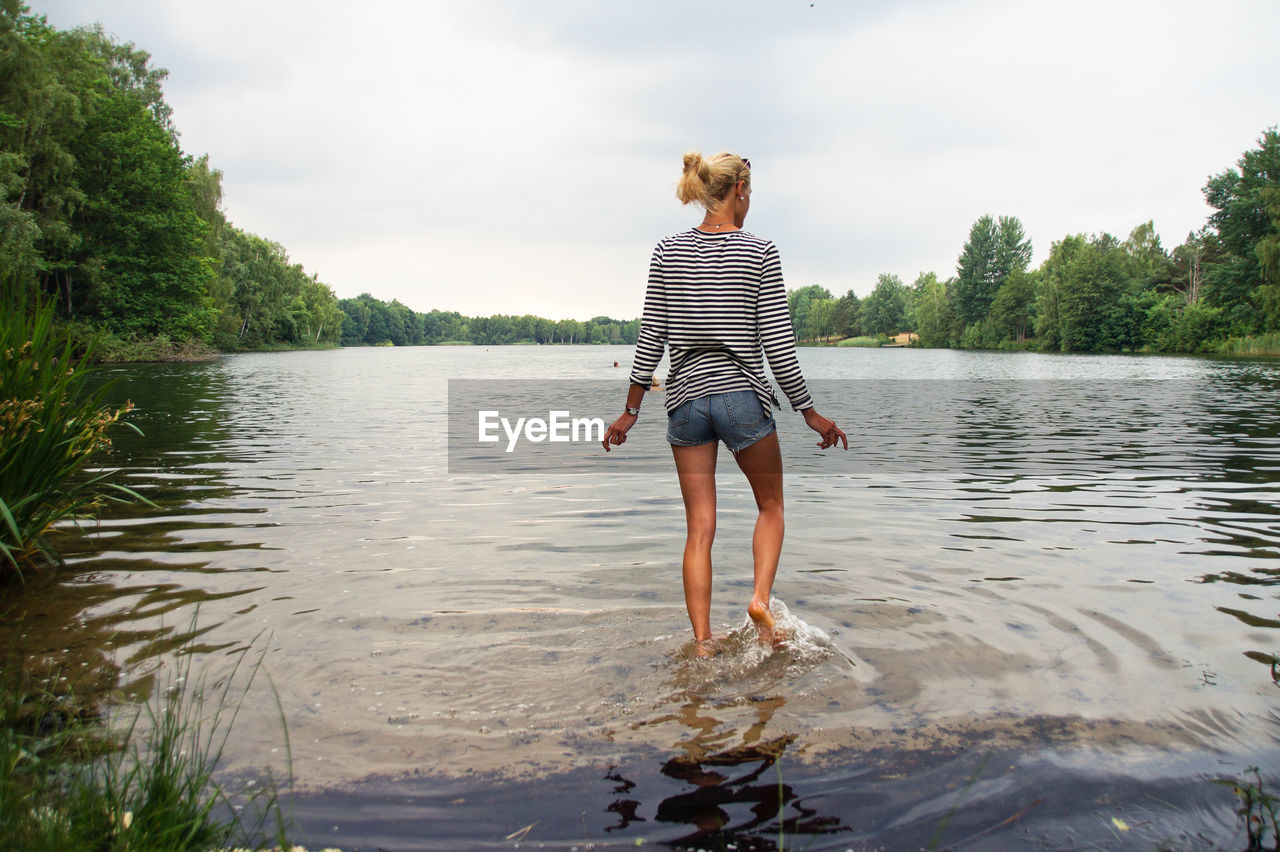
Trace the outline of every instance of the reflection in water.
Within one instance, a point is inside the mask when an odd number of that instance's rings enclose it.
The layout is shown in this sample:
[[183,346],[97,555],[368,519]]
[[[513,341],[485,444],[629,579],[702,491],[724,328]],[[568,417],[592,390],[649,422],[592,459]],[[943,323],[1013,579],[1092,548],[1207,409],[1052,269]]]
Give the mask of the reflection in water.
[[[785,706],[788,682],[819,666],[833,654],[830,638],[793,615],[779,599],[772,602],[777,627],[789,638],[775,650],[757,642],[755,628],[748,620],[716,642],[717,653],[712,657],[699,656],[695,643],[686,644],[676,656],[663,703],[675,709],[640,724],[665,729],[671,721],[689,731],[672,746],[679,754],[661,763],[661,775],[681,783],[683,791],[663,798],[652,817],[658,822],[691,825],[695,831],[667,842],[672,845],[709,845],[715,848],[752,838],[756,849],[775,848],[768,835],[834,833],[842,830],[839,819],[808,807],[784,779],[779,761],[798,735],[766,736],[775,713]],[[606,810],[620,815],[621,821],[607,830],[619,831],[642,819],[635,814],[640,802],[624,798],[612,801]],[[718,716],[721,708],[744,708],[754,717],[744,730]],[[625,794],[635,785],[615,773],[604,777],[621,785],[614,792]]]
[[[132,701],[143,701],[153,692],[156,662],[184,648],[195,654],[213,653],[239,644],[229,640],[211,643],[199,641],[214,625],[197,625],[190,620],[195,607],[207,600],[228,597],[236,593],[210,596],[176,584],[116,584],[88,577],[56,583],[43,579],[29,582],[19,593],[11,590],[0,623],[0,645],[6,652],[0,668],[7,676],[52,692],[62,702],[79,707],[99,708],[109,695],[118,694]],[[122,609],[118,605],[133,598],[135,603]]]
[[[234,500],[234,490],[219,478],[229,462],[216,448],[228,434],[221,424],[227,388],[226,377],[216,364],[149,365],[104,370],[103,381],[129,377],[111,390],[113,404],[140,393],[144,397],[130,419],[144,434],[118,428],[112,436],[113,447],[102,461],[103,468],[120,468],[119,481],[146,495],[160,510],[141,505],[111,505],[102,521],[65,525],[56,543],[68,569],[55,584],[46,578],[6,592],[7,613],[0,621],[0,645],[8,651],[5,670],[74,694],[68,700],[96,707],[112,692],[137,702],[151,695],[157,662],[181,650],[204,655],[241,648],[249,637],[205,642],[199,638],[218,629],[217,617],[194,618],[197,609],[209,603],[242,599],[252,609],[252,596],[264,589],[260,583],[232,588],[202,588],[194,579],[203,573],[220,574],[259,570],[191,560],[188,554],[240,551],[258,546],[244,535],[254,525],[238,519],[259,511],[248,507],[213,508],[212,502]],[[229,533],[226,538],[205,538],[220,529]]]
[[[661,773],[693,789],[663,799],[656,807],[656,821],[691,825],[696,830],[671,842],[675,844],[731,842],[764,829],[775,832],[815,834],[835,831],[839,821],[834,818],[815,818],[816,812],[803,806],[790,786],[783,783],[780,768],[776,779],[764,773],[780,760],[787,746],[795,740],[795,734],[714,751],[697,748],[664,762]],[[706,709],[692,703],[682,709],[682,716],[691,717],[685,723],[714,722],[711,718],[695,718]],[[795,808],[799,815],[785,816],[787,808]],[[761,727],[768,721],[769,713],[761,713]],[[682,743],[687,750],[694,743]],[[740,767],[746,770],[740,773],[733,772]]]
[[[788,537],[777,588],[806,627],[791,646],[771,655],[739,628],[750,592],[751,494],[729,466],[723,472],[713,611],[725,647],[711,660],[688,655],[678,562],[684,527],[674,474],[618,476],[592,454],[589,475],[448,474],[445,411],[448,378],[526,375],[591,384],[617,381],[611,363],[630,354],[591,346],[247,354],[209,364],[127,367],[117,394],[134,398],[145,439],[121,433],[109,464],[164,508],[118,508],[62,543],[73,579],[9,596],[0,634],[6,648],[79,677],[89,691],[145,692],[153,672],[189,642],[214,681],[258,634],[270,635],[266,667],[279,689],[300,786],[330,789],[415,774],[452,791],[435,813],[485,798],[469,788],[586,771],[605,800],[586,808],[611,836],[747,837],[766,845],[779,818],[788,832],[840,830],[873,790],[934,820],[955,800],[934,783],[961,784],[978,767],[959,758],[990,748],[1013,755],[984,769],[991,790],[1007,786],[1021,754],[1051,765],[1085,752],[1108,773],[1171,773],[1190,784],[1238,759],[1279,767],[1274,709],[1280,565],[1280,367],[1256,362],[857,350],[803,350],[804,369],[852,437],[838,461],[814,451],[798,417],[778,418],[788,469]],[[265,693],[247,700],[226,755],[228,772],[249,772],[281,745],[274,701]],[[661,418],[642,418],[627,447],[663,449]],[[821,775],[844,794],[817,796],[800,782]],[[858,821],[898,819],[886,804]],[[978,811],[1004,798],[975,793]],[[372,845],[375,829],[343,845]],[[1084,813],[1087,792],[1065,812]]]
[[[796,738],[792,735],[703,755],[699,758],[684,756],[667,761],[662,768],[662,774],[692,786],[690,791],[666,798],[656,808],[657,821],[692,825],[695,831],[677,839],[673,843],[724,842],[755,833],[759,828],[784,829],[790,834],[811,833],[820,826],[827,831],[835,819],[812,821],[813,811],[801,808],[800,816],[780,817],[784,808],[797,803],[794,791],[779,780],[761,776],[778,761],[786,747]],[[747,808],[751,812],[736,819],[731,815]],[[723,774],[740,767],[748,770],[740,774]],[[803,820],[803,830],[796,824]]]

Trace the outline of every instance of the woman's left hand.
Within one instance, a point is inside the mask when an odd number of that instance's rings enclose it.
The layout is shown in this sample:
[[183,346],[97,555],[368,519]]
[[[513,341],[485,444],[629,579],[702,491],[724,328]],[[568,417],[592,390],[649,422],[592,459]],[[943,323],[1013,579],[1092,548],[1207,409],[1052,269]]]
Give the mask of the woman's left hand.
[[637,420],[636,416],[629,413],[623,413],[614,423],[608,427],[602,444],[606,452],[611,451],[611,445],[617,446],[625,443],[627,433]]
[[832,446],[843,445],[843,449],[847,450],[848,446],[846,434],[837,427],[835,423],[819,414],[813,407],[803,410],[803,416],[807,425],[819,434],[823,439],[816,445],[823,450]]

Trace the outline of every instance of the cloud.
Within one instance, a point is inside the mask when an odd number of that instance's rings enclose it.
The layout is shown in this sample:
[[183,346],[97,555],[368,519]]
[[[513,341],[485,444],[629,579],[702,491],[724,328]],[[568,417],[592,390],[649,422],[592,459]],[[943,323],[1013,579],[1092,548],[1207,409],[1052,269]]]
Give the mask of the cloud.
[[922,269],[949,276],[973,220],[987,212],[1021,217],[1040,261],[1053,241],[1079,231],[1124,233],[1151,217],[1169,247],[1205,221],[1200,188],[1208,175],[1229,167],[1277,117],[1272,43],[1280,8],[1266,0],[1113,3],[917,2],[568,2],[286,2],[118,0],[55,0],[36,7],[61,28],[100,20],[109,31],[150,51],[171,73],[166,89],[186,149],[224,170],[226,212],[237,225],[279,242],[344,297],[367,291],[424,310],[436,307],[470,313],[534,313],[549,316],[638,315],[649,249],[660,236],[700,220],[671,195],[685,148],[733,149],[753,158],[755,201],[748,226],[780,244],[790,284],[868,293],[882,271],[910,280]]

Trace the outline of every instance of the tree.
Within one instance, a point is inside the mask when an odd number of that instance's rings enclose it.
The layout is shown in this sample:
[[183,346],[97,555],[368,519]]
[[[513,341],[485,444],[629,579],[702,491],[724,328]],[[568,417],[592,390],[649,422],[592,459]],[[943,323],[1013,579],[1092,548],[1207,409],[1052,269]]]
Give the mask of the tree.
[[863,333],[871,335],[889,335],[901,331],[906,325],[907,289],[898,276],[890,274],[881,274],[873,291],[863,302],[861,312]]
[[953,317],[947,284],[939,282],[935,273],[920,273],[912,287],[911,310],[921,346],[933,348],[951,346],[951,329]]
[[229,228],[224,242],[222,274],[231,290],[228,310],[236,322],[235,346],[255,347],[274,339],[278,317],[283,316],[292,299],[286,279],[287,255],[281,245],[235,228]]
[[370,310],[366,301],[362,299],[344,299],[339,301],[339,308],[342,313],[342,321],[340,342],[344,346],[352,346],[363,345],[366,341],[370,318]]
[[76,37],[60,33],[15,0],[0,1],[0,188],[4,192],[3,230],[0,272],[6,279],[14,274],[23,288],[32,289],[39,283],[52,294],[61,288],[66,294],[64,310],[71,311],[71,255],[80,241],[70,219],[84,198],[76,179],[76,159],[69,146],[84,127],[85,111],[92,102],[92,64]]
[[1042,337],[1042,348],[1058,348],[1064,351],[1094,351],[1122,348],[1130,336],[1127,330],[1132,323],[1122,297],[1126,293],[1125,256],[1118,240],[1106,233],[1089,239],[1079,234],[1055,244],[1042,269],[1044,284],[1042,291],[1048,298],[1039,306],[1043,322],[1037,328]]
[[997,233],[995,221],[990,215],[984,215],[974,222],[957,264],[957,279],[952,293],[957,317],[963,326],[971,325],[985,316],[999,286],[997,267]]
[[985,214],[974,223],[957,265],[957,275],[953,298],[957,318],[964,327],[986,318],[997,291],[1011,272],[1025,270],[1031,256],[1031,243],[1026,239],[1021,222],[1015,217],[1001,216],[998,221]]
[[1083,235],[1074,235],[1052,244],[1049,256],[1041,266],[1041,284],[1036,301],[1036,334],[1041,350],[1053,351],[1062,349],[1062,324],[1061,320],[1063,295],[1070,286],[1068,279],[1076,255],[1083,250],[1086,240]]
[[810,302],[807,314],[805,336],[810,339],[825,339],[835,334],[835,321],[837,302],[830,298],[817,298]]
[[314,345],[322,340],[335,341],[340,337],[341,332],[342,314],[332,290],[314,275],[302,280],[298,295],[294,297],[291,313],[298,336],[297,342]]
[[860,301],[851,288],[840,299],[836,300],[832,323],[835,334],[842,338],[857,336],[860,319]]
[[9,199],[20,195],[22,180],[14,168],[15,161],[0,154],[0,281],[16,283],[22,288],[34,279],[35,270],[40,266],[41,256],[36,244],[41,232],[34,215]]
[[1170,289],[1181,294],[1188,305],[1199,303],[1204,286],[1207,269],[1220,260],[1222,252],[1221,246],[1215,234],[1206,226],[1197,232],[1189,232],[1183,244],[1174,249],[1172,256],[1173,272],[1169,282]]
[[166,335],[174,340],[210,339],[216,316],[209,293],[215,282],[215,260],[206,254],[207,225],[199,218],[186,185],[186,159],[172,137],[145,102],[129,91],[116,91],[98,99],[81,135],[72,142],[85,199],[75,219],[82,243],[76,253],[78,272],[92,285],[91,308],[114,331]]
[[1008,275],[996,294],[991,307],[990,316],[997,330],[1004,340],[1013,337],[1017,343],[1024,343],[1034,323],[1036,293],[1035,274],[1020,270],[1015,270]]
[[1226,310],[1234,334],[1280,330],[1280,133],[1272,127],[1259,138],[1259,147],[1245,152],[1234,170],[1228,170],[1210,179],[1204,189],[1205,199],[1215,210],[1208,219],[1223,247],[1223,258],[1208,269],[1205,292],[1208,303]]
[[1128,259],[1127,267],[1132,291],[1151,290],[1167,290],[1171,285],[1177,271],[1173,260],[1161,245],[1159,235],[1155,232],[1153,220],[1148,221],[1134,228],[1122,246]]
[[1025,271],[1032,258],[1032,244],[1026,237],[1022,224],[1018,218],[1009,216],[1001,216],[998,221],[997,236],[997,272],[1002,282],[1012,273]]
[[831,293],[819,285],[810,285],[788,292],[788,307],[794,331],[800,340],[810,339],[809,326],[809,313],[812,301],[819,300],[831,300]]

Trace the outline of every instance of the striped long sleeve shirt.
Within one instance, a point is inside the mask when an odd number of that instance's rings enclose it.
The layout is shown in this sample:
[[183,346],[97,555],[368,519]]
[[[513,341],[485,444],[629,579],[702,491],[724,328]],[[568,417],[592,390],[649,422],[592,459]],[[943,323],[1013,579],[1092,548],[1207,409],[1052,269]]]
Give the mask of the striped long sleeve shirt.
[[670,370],[666,385],[666,406],[669,413],[688,400],[727,391],[753,390],[766,407],[781,407],[765,375],[762,355],[768,358],[769,368],[795,411],[813,407],[797,358],[778,251],[773,243],[741,230],[715,234],[692,229],[661,240],[652,255],[642,319],[630,381],[648,387],[666,346],[670,348]]

